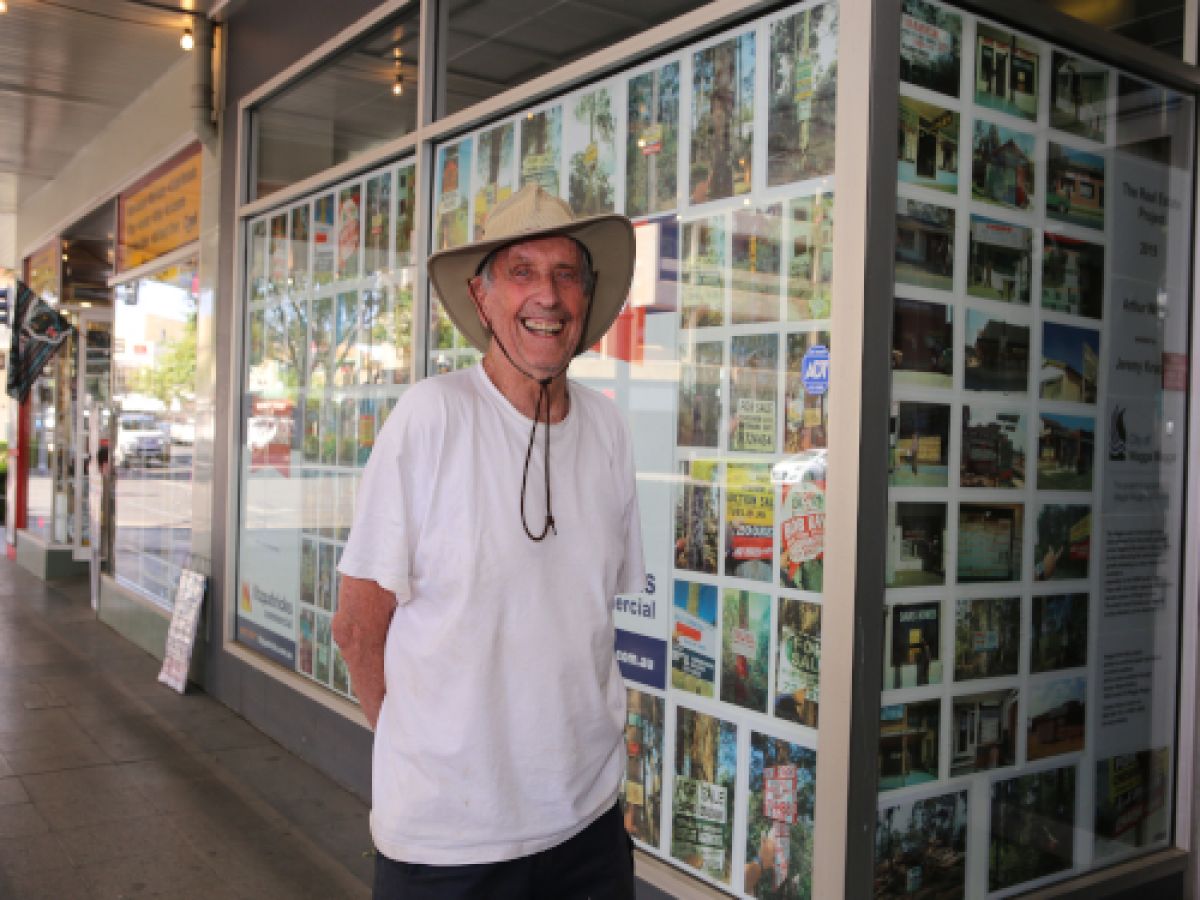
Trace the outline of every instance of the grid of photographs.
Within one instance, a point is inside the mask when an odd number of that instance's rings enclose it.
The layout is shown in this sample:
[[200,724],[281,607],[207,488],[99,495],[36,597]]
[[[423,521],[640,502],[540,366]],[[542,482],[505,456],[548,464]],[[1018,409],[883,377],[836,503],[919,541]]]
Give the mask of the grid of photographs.
[[[1116,138],[1116,71],[962,11],[930,0],[902,0],[901,50],[885,637],[879,752],[879,820],[876,837],[876,896],[960,896],[1028,889],[1060,877],[1116,848],[1112,787],[1085,798],[1077,788],[1093,784],[1086,767],[1100,765],[1111,783],[1121,783],[1113,760],[1094,764],[1096,670],[1091,669],[1100,576],[1094,563],[1093,516],[1099,509],[1097,426],[1103,410],[1108,337],[1105,318],[1112,206],[1105,181]],[[1153,754],[1148,750],[1128,766],[1130,784],[1149,794],[1156,779]],[[1074,829],[1096,818],[1097,829],[1081,859]],[[966,884],[967,871],[986,872],[986,884]]]
[[[243,552],[238,637],[341,695],[354,697],[347,666],[331,635],[331,620],[339,605],[337,564],[350,528],[360,472],[385,421],[413,374],[413,283],[412,233],[415,174],[412,163],[379,170],[250,223],[247,291],[246,452],[243,457]],[[247,514],[248,506],[289,511],[286,522],[268,525],[270,540],[257,541],[256,517]],[[255,597],[272,598],[261,611]]]
[[[608,356],[626,317],[632,330],[656,328],[666,357],[679,368],[664,502],[670,510],[662,538],[670,575],[636,605],[663,627],[659,678],[628,681],[626,824],[643,847],[686,867],[706,882],[746,897],[810,897],[816,731],[819,712],[826,466],[831,336],[837,4],[807,1],[495,122],[435,148],[432,227],[435,248],[454,247],[478,235],[489,211],[526,183],[537,183],[584,215],[620,211],[660,238],[657,296],[652,309],[628,309],[599,349]],[[469,366],[478,358],[439,310],[435,297],[430,324],[430,372]],[[342,343],[337,291],[320,313],[330,324],[330,353]],[[640,659],[651,635],[618,633],[619,652]],[[572,375],[587,382],[585,355]],[[748,788],[734,773],[751,771]]]

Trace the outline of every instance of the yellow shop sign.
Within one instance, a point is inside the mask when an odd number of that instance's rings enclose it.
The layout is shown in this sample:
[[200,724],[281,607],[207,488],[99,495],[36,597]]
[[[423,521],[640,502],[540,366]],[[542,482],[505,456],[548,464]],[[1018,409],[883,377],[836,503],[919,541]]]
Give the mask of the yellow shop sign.
[[201,162],[200,144],[190,147],[157,169],[120,196],[120,269],[124,271],[142,265],[199,238]]

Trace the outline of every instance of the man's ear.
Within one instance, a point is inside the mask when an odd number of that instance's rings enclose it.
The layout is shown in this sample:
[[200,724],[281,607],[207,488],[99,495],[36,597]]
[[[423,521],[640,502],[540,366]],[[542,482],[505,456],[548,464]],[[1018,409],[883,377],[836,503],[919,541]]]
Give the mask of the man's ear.
[[486,334],[490,336],[492,332],[489,319],[484,309],[484,302],[486,298],[486,291],[484,287],[482,276],[477,275],[467,280],[468,290]]

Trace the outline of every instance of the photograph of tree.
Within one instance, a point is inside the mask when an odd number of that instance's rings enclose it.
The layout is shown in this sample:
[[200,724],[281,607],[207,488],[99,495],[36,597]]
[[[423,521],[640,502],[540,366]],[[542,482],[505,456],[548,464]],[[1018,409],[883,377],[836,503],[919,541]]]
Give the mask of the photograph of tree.
[[634,689],[627,689],[625,738],[626,756],[626,769],[623,793],[624,824],[630,836],[657,849],[661,841],[665,699]]
[[950,773],[952,778],[1015,764],[1016,759],[1016,739],[1018,731],[1018,704],[1019,692],[1015,687],[983,693],[952,697],[952,739]]
[[899,283],[950,291],[952,287],[953,278],[955,226],[956,213],[953,209],[899,197],[897,204],[895,263],[895,280]]
[[1022,579],[1022,556],[1024,505],[1020,503],[962,503],[959,508],[957,574],[959,583],[1018,581]]
[[443,146],[439,149],[434,192],[435,204],[434,227],[434,248],[439,250],[456,247],[466,243],[468,239],[468,190],[471,162],[472,140],[468,138],[456,144]]
[[412,253],[413,239],[416,182],[414,165],[410,163],[399,167],[396,173],[396,197],[395,266],[399,268],[413,265]]
[[966,390],[1012,393],[1023,393],[1028,390],[1029,368],[1029,327],[995,318],[983,311],[968,308],[964,333],[964,386]]
[[1050,123],[1052,127],[1097,141],[1104,141],[1107,119],[1109,72],[1107,67],[1067,54],[1055,48],[1052,54],[1050,89]]
[[315,198],[313,210],[313,278],[315,284],[322,285],[330,283],[334,277],[336,258],[336,243],[334,233],[335,211],[335,195],[331,193]]
[[831,174],[834,168],[835,126],[837,71],[837,3],[816,6],[773,23],[770,28],[770,101],[768,117],[767,185],[774,186]]
[[945,503],[913,502],[891,502],[889,506],[889,523],[886,577],[886,587],[892,588],[939,585],[945,583],[944,545],[947,515]]
[[959,598],[954,615],[954,682],[965,682],[978,678],[995,678],[1015,675],[1020,664],[1021,634],[1021,598],[1017,596],[984,596],[984,598]]
[[[267,278],[267,232],[268,224],[266,220],[259,220],[251,226],[247,252],[248,258],[246,278],[254,300],[260,302],[266,297],[268,285]],[[329,224],[332,229],[332,216]]]
[[723,325],[725,320],[726,250],[726,215],[720,214],[711,217],[685,222],[683,230],[683,255],[680,263],[681,285],[681,327],[688,328]]
[[1032,685],[1028,692],[1027,760],[1032,761],[1083,749],[1085,736],[1086,678],[1079,676]]
[[1030,672],[1036,673],[1083,666],[1087,664],[1088,598],[1087,593],[1033,596],[1031,627]]
[[299,641],[297,651],[297,670],[302,673],[311,677],[314,671],[315,629],[315,615],[312,609],[301,609],[299,617]]
[[804,384],[804,358],[814,348],[824,347],[827,352],[831,344],[829,331],[791,333],[787,335],[787,366],[785,384],[784,450],[791,454],[827,446],[829,399],[828,391],[815,386],[816,393],[809,393]]
[[1040,376],[1040,397],[1044,399],[1069,401],[1094,404],[1096,400],[1100,352],[1100,334],[1097,330],[1070,326],[1052,322],[1043,322],[1042,361]]
[[330,619],[328,615],[317,613],[315,617],[316,621],[316,637],[314,643],[314,670],[313,675],[316,680],[326,684],[330,683],[331,649],[331,636]]
[[774,523],[774,489],[771,476],[771,468],[768,464],[728,462],[726,466],[726,538],[724,575],[767,582],[772,581],[773,567]]
[[988,860],[988,890],[997,891],[1072,868],[1074,864],[1074,837],[1076,797],[1076,771],[1074,765],[1019,776],[993,783],[991,787],[990,836]]
[[1091,507],[1087,505],[1072,505],[1046,504],[1039,510],[1034,554],[1035,566],[1034,577],[1036,581],[1082,579],[1088,578],[1091,530]]
[[316,543],[310,539],[303,539],[301,546],[301,576],[300,601],[302,605],[315,606],[316,602],[318,551]]
[[816,753],[812,750],[790,742],[752,731],[750,741],[750,763],[748,793],[744,891],[752,897],[768,900],[808,900],[811,896],[811,882]]
[[[825,477],[824,450],[802,452],[792,459],[798,464],[793,472],[786,463],[777,465],[773,471],[773,480],[781,484],[780,533],[780,583],[783,587],[819,592],[823,590],[825,501]],[[777,477],[781,466],[785,467],[784,478]]]
[[292,209],[290,216],[291,236],[288,269],[290,278],[294,287],[302,290],[309,284],[310,240],[310,206],[306,202]]
[[716,575],[719,556],[720,531],[718,525],[720,464],[714,461],[682,461],[679,465],[680,477],[676,487],[674,540],[675,544],[675,568]]
[[960,483],[963,487],[1020,488],[1025,486],[1027,434],[1024,414],[1015,410],[1002,411],[964,405],[962,412],[962,438],[960,470]]
[[733,451],[776,452],[776,441],[779,340],[776,334],[759,335],[735,335],[731,341],[729,447]]
[[1034,136],[981,120],[975,120],[972,150],[971,198],[1017,210],[1029,210],[1036,192],[1036,168],[1034,160]]
[[946,388],[952,387],[954,366],[953,341],[953,306],[900,297],[894,299],[891,364],[894,384]]
[[737,727],[733,724],[689,709],[681,705],[677,708],[671,851],[672,857],[725,884],[731,881],[737,745]]
[[671,648],[672,665],[671,684],[673,688],[706,697],[715,697],[716,662],[718,637],[717,628],[717,588],[712,585],[676,580],[674,584],[674,597]]
[[1040,57],[1040,46],[1025,38],[981,22],[976,26],[975,99],[976,104],[1029,120],[1036,120]]
[[1095,855],[1097,859],[1108,859],[1133,849],[1147,847],[1166,841],[1169,835],[1171,775],[1169,747],[1114,756],[1096,763],[1094,817]]
[[958,177],[960,117],[959,113],[901,95],[899,99],[898,177],[901,182],[950,193],[957,192]]
[[603,87],[575,98],[567,118],[566,147],[568,162],[569,203],[577,216],[590,216],[614,211],[616,190],[615,179],[617,149],[616,130],[611,89]]
[[348,668],[340,649],[336,643],[332,643],[332,660],[331,687],[336,691],[348,695],[350,691],[349,675]]
[[833,194],[826,192],[788,200],[788,236],[785,242],[787,253],[787,301],[786,318],[790,321],[798,321],[828,318],[831,312],[830,295],[833,255]]
[[560,175],[562,148],[562,106],[554,106],[536,113],[531,114],[519,120],[520,134],[520,187],[533,183],[538,184],[553,196],[560,196]]
[[878,787],[880,792],[936,781],[939,776],[939,729],[941,700],[932,700],[912,703],[881,706],[880,712],[879,769]]
[[967,293],[973,296],[1018,304],[1030,304],[1032,269],[1032,229],[973,214],[970,218],[970,237]]
[[902,0],[900,63],[900,76],[903,81],[957,98],[960,92],[960,82],[962,17],[948,8],[923,0]]
[[779,321],[782,204],[774,204],[760,209],[746,207],[735,209],[732,214],[733,224],[731,236],[732,253],[731,276],[732,287],[731,320],[733,324],[741,324]]
[[393,173],[389,170],[368,179],[366,183],[366,207],[364,223],[364,272],[369,275],[387,270],[389,266],[391,200]]
[[771,620],[771,598],[768,594],[725,588],[722,610],[720,700],[762,713],[767,713]]
[[337,275],[340,280],[359,276],[360,241],[362,236],[362,207],[361,190],[358,183],[344,188],[339,192],[338,199],[336,235],[337,239]]
[[269,235],[268,255],[270,274],[269,280],[276,294],[286,286],[288,274],[289,250],[288,231],[288,217],[285,212],[272,217],[269,222]]
[[1051,141],[1048,144],[1046,211],[1047,218],[1100,230],[1104,228],[1105,182],[1105,157],[1099,154],[1090,153]]
[[1098,319],[1102,318],[1104,278],[1104,245],[1046,232],[1044,236],[1041,303],[1043,308]]
[[888,690],[942,683],[942,666],[940,644],[940,625],[941,603],[934,601],[923,603],[887,605],[886,609],[887,623],[885,627],[884,668],[883,689]]
[[918,896],[927,900],[954,900],[965,896],[966,837],[968,821],[968,792],[964,790],[939,796],[909,801],[879,810],[875,836],[875,863],[874,900],[909,900]]
[[473,181],[474,193],[473,230],[474,240],[482,239],[484,223],[491,210],[513,194],[515,178],[514,161],[514,126],[512,122],[508,122],[476,135],[475,171]]
[[721,372],[724,360],[723,343],[719,341],[696,341],[691,336],[695,332],[685,332],[679,343],[679,399],[677,423],[677,446],[717,448],[721,415]]
[[777,657],[774,708],[775,717],[817,729],[820,696],[819,681],[821,646],[821,607],[817,604],[790,597],[780,597],[778,613]]
[[951,408],[945,404],[898,401],[892,403],[889,472],[889,485],[896,486],[946,487],[948,483]]
[[1040,416],[1037,485],[1038,490],[1060,490],[1091,491],[1093,486],[1093,473],[1095,442],[1095,419],[1090,416],[1076,416],[1057,413],[1042,412]]
[[625,213],[632,218],[673,210],[679,206],[677,175],[680,88],[679,63],[675,62],[631,78],[628,85]]
[[688,194],[691,203],[697,204],[744,194],[750,192],[753,143],[755,63],[755,32],[749,32],[693,53],[692,129],[690,147]]

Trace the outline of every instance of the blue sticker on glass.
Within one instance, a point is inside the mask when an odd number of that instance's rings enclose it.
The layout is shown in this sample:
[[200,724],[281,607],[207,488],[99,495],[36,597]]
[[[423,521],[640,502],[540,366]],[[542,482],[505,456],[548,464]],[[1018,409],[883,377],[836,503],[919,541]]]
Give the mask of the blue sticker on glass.
[[829,366],[829,349],[823,345],[815,345],[805,353],[802,363],[802,379],[805,392],[810,395],[825,395],[828,390]]

